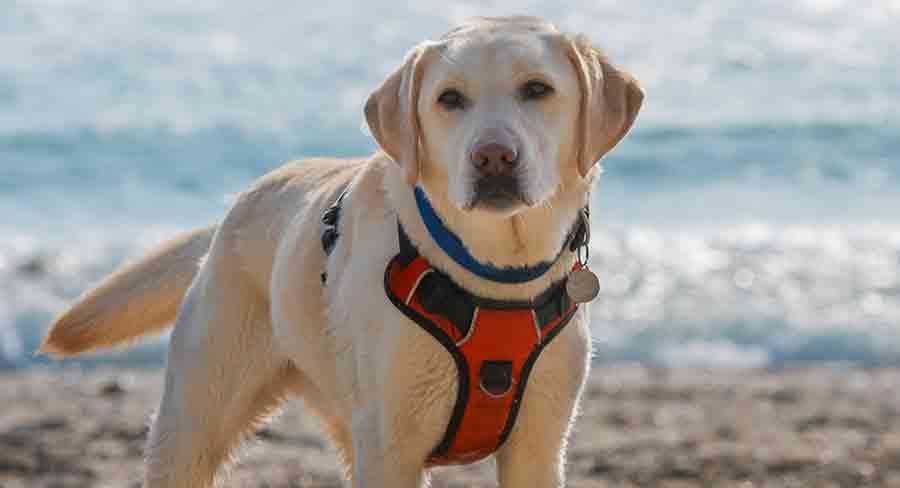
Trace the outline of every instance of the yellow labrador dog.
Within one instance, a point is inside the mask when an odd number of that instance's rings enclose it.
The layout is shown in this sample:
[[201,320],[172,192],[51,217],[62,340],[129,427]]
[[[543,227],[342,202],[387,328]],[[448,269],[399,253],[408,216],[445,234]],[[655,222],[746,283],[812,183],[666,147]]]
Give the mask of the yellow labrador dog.
[[558,291],[571,273],[580,269],[579,246],[584,245],[583,215],[598,160],[625,136],[635,119],[644,96],[638,84],[580,37],[569,37],[537,18],[474,18],[435,41],[419,44],[367,100],[364,116],[382,151],[361,160],[316,159],[288,164],[259,180],[240,196],[221,224],[184,235],[107,278],[56,321],[42,346],[42,351],[63,357],[130,341],[173,323],[164,394],[147,443],[147,487],[207,487],[240,442],[289,396],[300,395],[326,425],[355,487],[417,487],[426,483],[428,466],[464,462],[495,454],[501,487],[558,487],[564,484],[565,448],[589,366],[590,346],[586,306]]

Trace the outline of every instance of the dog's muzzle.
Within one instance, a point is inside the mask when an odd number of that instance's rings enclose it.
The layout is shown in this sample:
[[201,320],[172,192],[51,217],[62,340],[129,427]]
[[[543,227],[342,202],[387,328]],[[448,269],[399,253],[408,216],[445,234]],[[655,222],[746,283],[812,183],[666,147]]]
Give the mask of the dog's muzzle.
[[482,175],[475,182],[471,207],[484,209],[501,211],[510,209],[518,205],[523,204],[525,200],[522,191],[521,185],[517,176],[513,174],[504,174],[500,175]]

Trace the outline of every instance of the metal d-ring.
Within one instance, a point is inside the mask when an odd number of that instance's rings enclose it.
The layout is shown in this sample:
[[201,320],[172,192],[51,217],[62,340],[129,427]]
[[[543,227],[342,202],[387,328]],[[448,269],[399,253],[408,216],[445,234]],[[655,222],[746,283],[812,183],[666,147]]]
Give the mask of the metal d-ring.
[[[581,220],[581,224],[584,229],[584,236],[579,246],[576,250],[576,258],[581,266],[586,266],[589,260],[590,254],[590,248],[589,244],[591,236],[590,222],[588,212],[586,208],[582,208],[579,212],[579,217]],[[584,257],[582,259],[582,249],[584,253]]]

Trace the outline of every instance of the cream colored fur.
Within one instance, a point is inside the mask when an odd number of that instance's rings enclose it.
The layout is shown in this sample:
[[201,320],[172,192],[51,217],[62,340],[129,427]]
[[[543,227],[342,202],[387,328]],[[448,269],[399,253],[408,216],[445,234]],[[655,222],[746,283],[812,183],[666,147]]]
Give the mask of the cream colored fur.
[[[299,394],[321,418],[342,455],[353,486],[371,488],[419,487],[428,479],[423,462],[444,433],[456,395],[457,376],[452,358],[433,338],[392,306],[381,287],[386,263],[398,252],[396,226],[398,218],[421,253],[469,291],[486,297],[530,299],[566,274],[575,257],[567,251],[543,277],[517,286],[485,281],[455,264],[433,242],[418,217],[410,184],[422,185],[439,214],[478,259],[500,265],[522,265],[554,258],[579,210],[588,201],[594,163],[624,136],[637,114],[642,95],[636,83],[581,39],[571,39],[535,18],[474,19],[440,39],[421,44],[367,101],[366,118],[383,151],[362,160],[322,159],[291,163],[264,177],[242,194],[217,228],[202,229],[181,238],[111,276],[73,305],[54,325],[42,349],[63,356],[123,342],[160,329],[180,305],[170,345],[164,395],[149,436],[146,487],[209,487],[237,444],[285,398]],[[565,447],[589,365],[590,348],[585,306],[547,349],[534,367],[514,431],[497,454],[498,478],[502,487],[556,487],[564,485]],[[470,208],[473,178],[467,155],[478,135],[498,127],[512,131],[520,142],[524,201],[502,212]],[[335,250],[327,257],[320,246],[320,214],[347,188]],[[434,102],[449,84],[466,93],[473,101],[465,113],[450,113]],[[521,84],[537,77],[555,87],[551,98],[523,101],[518,95]],[[327,271],[327,287],[320,282],[320,272]]]
[[41,348],[43,352],[59,356],[73,355],[134,340],[144,335],[162,330],[172,324],[185,293],[193,279],[200,264],[199,258],[207,252],[215,230],[213,226],[186,233],[166,243],[137,262],[122,267],[79,298],[74,306],[55,320]]

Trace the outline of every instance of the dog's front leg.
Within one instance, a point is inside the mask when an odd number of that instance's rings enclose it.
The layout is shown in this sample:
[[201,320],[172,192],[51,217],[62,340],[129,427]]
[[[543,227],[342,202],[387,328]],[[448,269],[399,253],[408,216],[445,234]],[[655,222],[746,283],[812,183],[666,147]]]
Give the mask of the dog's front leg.
[[380,412],[375,409],[368,409],[355,413],[353,420],[353,447],[354,451],[353,488],[417,488],[422,487],[426,479],[424,467],[425,453],[415,447],[415,443],[407,444],[400,443],[388,429],[389,419],[381,418]]
[[566,448],[570,431],[576,415],[579,401],[589,369],[590,347],[588,331],[585,322],[574,320],[565,331],[550,344],[539,359],[529,380],[515,426],[508,439],[497,455],[498,477],[501,488],[533,487],[538,488],[556,488],[565,486],[565,470]]
[[569,429],[568,424],[569,416],[533,418],[527,420],[522,417],[532,417],[523,411],[520,416],[516,430],[497,454],[497,464],[499,485],[503,488],[531,487],[540,488],[556,488],[564,486],[565,448]]
[[418,488],[426,484],[425,461],[444,435],[456,396],[455,365],[439,344],[423,331],[409,329],[401,336],[391,338],[385,342],[397,347],[382,349],[376,360],[368,362],[365,371],[375,372],[364,382],[359,402],[353,410],[352,423],[354,458],[353,474],[355,488]]

